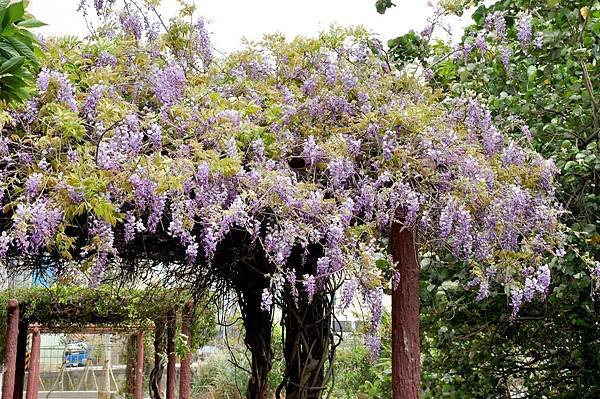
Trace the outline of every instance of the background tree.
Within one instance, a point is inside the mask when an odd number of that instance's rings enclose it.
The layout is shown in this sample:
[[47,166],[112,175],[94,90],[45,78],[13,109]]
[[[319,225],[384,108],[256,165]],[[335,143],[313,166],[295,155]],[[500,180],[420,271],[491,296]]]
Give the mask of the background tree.
[[421,340],[426,350],[424,388],[433,398],[444,394],[459,397],[502,397],[519,392],[526,397],[597,397],[600,384],[596,371],[598,362],[598,300],[593,296],[598,287],[600,248],[598,191],[600,166],[597,88],[600,84],[598,71],[600,10],[598,1],[539,1],[507,0],[496,2],[487,7],[476,2],[444,2],[446,8],[435,11],[430,22],[437,28],[444,24],[443,14],[463,13],[466,6],[473,6],[473,24],[466,29],[459,45],[455,47],[431,38],[433,26],[429,24],[420,34],[412,32],[389,42],[390,57],[401,67],[415,63],[421,65],[431,85],[452,96],[466,95],[488,105],[497,124],[504,126],[516,136],[531,138],[531,146],[554,160],[560,172],[557,196],[567,210],[564,219],[570,228],[564,238],[567,252],[562,260],[551,262],[554,282],[546,305],[528,304],[514,321],[504,309],[504,300],[501,296],[479,305],[473,296],[454,283],[464,277],[461,268],[450,259],[434,259],[423,266],[422,272],[432,284],[422,284],[421,295],[424,305],[422,321],[425,330]]

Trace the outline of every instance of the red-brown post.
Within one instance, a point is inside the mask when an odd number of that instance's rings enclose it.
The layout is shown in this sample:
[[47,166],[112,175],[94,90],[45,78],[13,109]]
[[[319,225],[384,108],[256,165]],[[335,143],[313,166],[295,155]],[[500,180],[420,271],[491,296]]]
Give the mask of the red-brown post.
[[[25,320],[20,319],[19,322],[19,331],[17,341],[17,351],[16,364],[14,388],[13,399],[23,399],[23,394],[25,378],[27,343],[28,331],[29,323]],[[20,315],[24,310],[20,307]]]
[[26,399],[38,399],[38,387],[40,367],[40,343],[41,339],[39,326],[38,328],[37,326],[33,328],[32,335],[32,342],[30,358],[28,379],[27,382],[27,390]]
[[[182,360],[181,358],[180,371],[180,378],[179,399],[190,399],[191,371],[192,352],[188,352]],[[194,306],[194,302],[191,299],[185,304],[182,315],[182,322],[181,333],[187,337],[187,342],[190,349],[192,344],[191,329],[192,315]]]
[[2,399],[13,399],[15,378],[17,350],[17,343],[19,328],[18,329],[19,319],[19,305],[17,299],[10,299],[7,304],[7,324],[5,338],[5,348],[4,371],[2,387]]
[[143,373],[144,351],[144,336],[142,331],[138,331],[136,339],[137,349],[137,357],[135,377],[135,386],[134,399],[143,399]]
[[419,306],[419,270],[415,242],[415,234],[413,230],[405,227],[396,221],[392,226],[390,241],[392,256],[400,274],[398,285],[392,292],[392,391],[394,399],[420,399],[421,382],[420,375]]
[[167,317],[167,354],[168,358],[167,367],[167,380],[166,399],[175,399],[176,377],[176,365],[175,342],[176,313],[174,308]]
[[126,380],[126,390],[127,394],[131,397],[135,397],[136,372],[137,364],[137,358],[136,354],[137,346],[137,333],[128,335],[126,354],[126,370],[125,374]]

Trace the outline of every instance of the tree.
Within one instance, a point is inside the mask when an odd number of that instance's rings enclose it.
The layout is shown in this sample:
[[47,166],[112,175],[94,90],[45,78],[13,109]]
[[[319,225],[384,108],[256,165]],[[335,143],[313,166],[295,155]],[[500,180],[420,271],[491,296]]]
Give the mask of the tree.
[[[597,72],[598,48],[599,5],[597,1],[544,2],[509,0],[496,2],[487,8],[476,1],[454,3],[455,8],[437,11],[431,21],[437,27],[442,22],[444,13],[461,13],[468,4],[478,6],[473,13],[473,24],[466,29],[458,47],[431,39],[432,25],[427,26],[421,34],[411,33],[390,41],[390,55],[400,67],[415,62],[422,65],[431,85],[453,96],[469,95],[487,104],[496,122],[517,136],[531,135],[531,147],[554,159],[560,172],[557,198],[568,209],[563,218],[569,229],[565,238],[567,252],[563,258],[550,260],[553,271],[553,289],[549,291],[548,306],[528,305],[514,321],[503,310],[505,301],[500,297],[476,306],[471,294],[448,288],[444,281],[454,281],[464,276],[462,270],[450,260],[438,259],[423,271],[431,283],[422,285],[424,335],[430,378],[426,378],[425,387],[435,397],[453,392],[462,397],[498,397],[516,380],[521,386],[509,388],[531,396],[571,397],[575,391],[579,397],[597,397],[599,383],[596,372],[598,332],[598,309],[594,294],[598,287],[599,236],[597,228],[600,218],[598,211],[598,113],[595,89],[600,83]],[[445,376],[449,384],[439,384],[440,374]]]
[[[213,57],[204,21],[189,24],[189,8],[160,35],[137,9],[127,7],[109,14],[110,34],[83,42],[50,41],[45,67],[37,77],[37,96],[3,126],[5,194],[0,253],[25,260],[13,267],[27,266],[48,251],[63,279],[82,272],[92,286],[119,273],[148,273],[153,270],[170,284],[192,284],[201,289],[216,282],[236,290],[246,316],[246,335],[257,330],[260,340],[246,336],[256,362],[248,394],[264,397],[262,377],[269,367],[268,351],[263,350],[271,331],[248,328],[257,311],[270,316],[275,305],[284,312],[286,371],[282,382],[288,398],[316,398],[322,395],[335,346],[329,321],[334,312],[333,295],[341,289],[344,304],[361,294],[371,316],[365,343],[377,353],[383,292],[390,280],[380,272],[386,263],[393,282],[402,289],[405,276],[386,255],[390,230],[417,235],[420,248],[455,254],[485,295],[496,286],[510,291],[513,314],[517,314],[522,302],[545,296],[549,281],[542,254],[556,250],[557,210],[554,206],[553,164],[511,139],[492,123],[488,109],[465,98],[442,104],[438,94],[407,75],[396,75],[375,41],[362,29],[335,29],[312,39],[298,38],[290,42],[275,34],[226,58]],[[523,270],[531,270],[537,282],[530,288]],[[407,355],[418,360],[418,341]],[[412,379],[411,389],[418,396],[418,379]],[[417,303],[414,290],[407,295]]]

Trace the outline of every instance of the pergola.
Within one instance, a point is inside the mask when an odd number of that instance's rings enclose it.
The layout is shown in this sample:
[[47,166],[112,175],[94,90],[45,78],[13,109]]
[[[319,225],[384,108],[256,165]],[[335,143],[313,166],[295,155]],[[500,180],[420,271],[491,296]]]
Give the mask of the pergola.
[[[4,372],[2,384],[2,399],[22,399],[25,380],[27,337],[32,334],[31,347],[26,392],[26,399],[37,399],[39,390],[40,370],[40,353],[41,333],[58,333],[75,331],[84,333],[97,334],[128,332],[133,334],[133,341],[136,355],[133,373],[128,374],[128,378],[136,380],[134,384],[127,384],[128,393],[137,399],[143,399],[144,332],[155,332],[154,347],[155,351],[154,368],[151,374],[150,391],[156,395],[161,388],[162,367],[160,353],[163,349],[161,338],[166,329],[167,342],[166,349],[168,357],[166,379],[166,399],[175,399],[176,389],[176,365],[175,342],[178,314],[181,318],[181,333],[188,337],[188,346],[192,347],[193,321],[196,306],[194,300],[180,293],[168,292],[168,299],[162,296],[154,301],[142,301],[139,307],[147,309],[132,316],[125,309],[127,304],[132,304],[132,296],[104,300],[115,302],[109,306],[121,304],[123,310],[106,313],[84,308],[81,303],[53,301],[32,301],[30,296],[8,298],[6,305],[6,321],[4,361]],[[180,360],[179,399],[186,399],[190,398],[191,351]],[[110,392],[107,388],[110,383],[106,383],[103,390],[98,392],[100,398],[110,398]],[[89,289],[86,293],[96,301],[103,291]],[[110,364],[108,359],[105,363],[107,382]],[[61,315],[71,318],[69,324],[64,324]],[[154,315],[147,313],[153,311],[159,313]],[[152,382],[152,374],[156,375]]]

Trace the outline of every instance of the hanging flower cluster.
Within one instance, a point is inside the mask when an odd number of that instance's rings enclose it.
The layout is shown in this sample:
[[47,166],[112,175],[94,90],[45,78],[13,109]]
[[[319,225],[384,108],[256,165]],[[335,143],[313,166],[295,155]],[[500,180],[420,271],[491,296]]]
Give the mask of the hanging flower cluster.
[[[385,259],[385,237],[394,219],[417,231],[423,249],[448,250],[470,267],[482,299],[496,283],[510,288],[512,305],[518,311],[521,302],[545,295],[550,277],[542,255],[556,248],[557,215],[552,180],[556,170],[552,162],[522,146],[494,126],[489,111],[472,98],[441,104],[436,94],[410,77],[393,72],[387,62],[371,51],[369,34],[361,29],[335,29],[314,39],[297,38],[290,42],[275,35],[223,59],[209,54],[209,41],[203,21],[165,35],[145,42],[140,17],[122,16],[123,29],[98,42],[83,42],[74,47],[49,40],[47,67],[38,77],[38,94],[27,107],[3,115],[1,185],[4,192],[1,253],[33,255],[48,251],[68,260],[81,260],[97,285],[111,260],[120,257],[116,238],[123,237],[125,242],[160,234],[170,236],[182,247],[186,259],[173,260],[195,265],[212,260],[218,247],[233,230],[245,230],[274,267],[271,287],[263,293],[263,309],[268,310],[284,291],[292,289],[294,299],[310,301],[332,278],[343,283],[343,302],[347,306],[355,295],[363,295],[373,317],[371,331],[374,335],[380,320],[384,280],[377,263]],[[323,248],[314,275],[297,276],[289,259],[293,249],[315,246]],[[189,59],[181,60],[182,49],[193,49]],[[502,34],[501,20],[493,22],[497,33]],[[158,42],[161,57],[154,57]],[[201,69],[192,60],[200,59]]]
[[483,29],[477,32],[473,32],[455,49],[454,58],[458,61],[463,60],[467,61],[472,57],[489,58],[498,60],[508,74],[510,70],[511,57],[519,51],[530,53],[532,49],[542,49],[544,38],[542,31],[533,32],[533,15],[528,11],[522,11],[515,17],[514,26],[514,33],[517,40],[513,42],[507,33],[507,16],[505,12],[497,11],[487,15],[485,19]]

